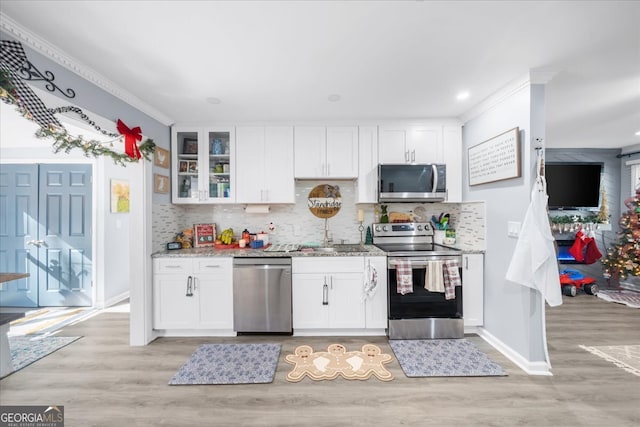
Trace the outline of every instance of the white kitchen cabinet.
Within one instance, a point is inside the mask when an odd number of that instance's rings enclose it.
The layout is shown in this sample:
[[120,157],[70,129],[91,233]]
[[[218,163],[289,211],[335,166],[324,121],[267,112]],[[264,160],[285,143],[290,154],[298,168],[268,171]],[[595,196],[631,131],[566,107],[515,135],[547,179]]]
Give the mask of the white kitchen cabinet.
[[320,257],[316,258],[292,258],[292,282],[293,330],[324,329],[362,329],[366,327],[365,304],[363,300],[363,257]]
[[320,127],[301,126],[294,129],[295,173],[295,178],[304,179],[332,178],[337,179],[352,179],[358,177],[358,128],[354,126]]
[[484,323],[484,254],[463,254],[462,259],[462,274],[463,296],[463,314],[465,327],[470,326],[482,326]]
[[153,262],[153,327],[157,330],[191,331],[198,330],[212,330],[233,331],[232,258],[210,257],[195,258],[155,258]]
[[374,256],[365,258],[365,271],[364,282],[365,284],[371,280],[375,271],[377,282],[372,298],[365,299],[366,329],[386,329],[388,324],[388,295],[387,260],[387,256]]
[[242,126],[236,128],[236,163],[238,170],[236,177],[236,203],[295,203],[294,157],[293,134],[293,127],[287,126]]
[[358,130],[358,170],[357,193],[356,203],[377,203],[378,191],[378,131],[376,126],[361,126]]
[[235,133],[233,127],[202,128],[174,126],[172,130],[171,152],[172,156],[172,202],[178,204],[235,203]]
[[444,163],[444,156],[442,142],[442,126],[436,126],[403,125],[393,126],[385,125],[379,127],[379,139],[378,150],[379,162],[389,164],[418,163]]

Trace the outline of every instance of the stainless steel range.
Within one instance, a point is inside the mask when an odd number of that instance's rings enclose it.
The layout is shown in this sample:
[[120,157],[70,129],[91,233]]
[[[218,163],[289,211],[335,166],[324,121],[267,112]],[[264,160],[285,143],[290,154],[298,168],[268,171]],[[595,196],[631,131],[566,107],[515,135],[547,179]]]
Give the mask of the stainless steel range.
[[439,245],[434,243],[434,232],[430,223],[375,223],[373,227],[373,244],[387,253],[388,271],[388,315],[389,323],[388,334],[390,339],[423,339],[462,338],[464,334],[464,327],[462,303],[461,264],[462,251]]

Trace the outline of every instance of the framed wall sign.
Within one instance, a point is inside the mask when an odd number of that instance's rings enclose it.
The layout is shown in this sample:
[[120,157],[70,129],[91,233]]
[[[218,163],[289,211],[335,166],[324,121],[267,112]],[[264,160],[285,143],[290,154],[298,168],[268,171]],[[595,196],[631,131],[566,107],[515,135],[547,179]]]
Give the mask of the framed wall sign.
[[154,174],[154,192],[157,193],[165,194],[169,192],[169,177],[164,175],[158,174]]
[[170,154],[168,150],[158,147],[155,147],[154,154],[154,164],[157,166],[164,168],[169,168],[169,166]]
[[520,177],[521,175],[520,143],[519,138],[519,128],[517,127],[512,129],[474,146],[468,149],[468,163],[469,185],[471,186],[509,179]]
[[312,214],[319,218],[330,218],[336,215],[340,211],[342,203],[339,186],[326,184],[322,184],[313,188],[308,195],[308,207]]

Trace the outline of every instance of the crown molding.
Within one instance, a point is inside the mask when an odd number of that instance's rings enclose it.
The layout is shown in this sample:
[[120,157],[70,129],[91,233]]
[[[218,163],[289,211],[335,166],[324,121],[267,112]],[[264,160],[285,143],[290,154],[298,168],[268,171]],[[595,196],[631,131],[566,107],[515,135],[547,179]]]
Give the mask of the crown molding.
[[554,71],[542,70],[533,70],[515,79],[468,110],[460,116],[461,121],[465,123],[475,118],[499,104],[520,91],[534,84],[546,84],[558,73]]
[[49,43],[19,24],[2,12],[0,12],[0,30],[16,39],[32,49],[97,86],[106,92],[123,101],[161,123],[168,126],[174,123],[174,120],[119,86],[91,68],[83,64],[57,47]]

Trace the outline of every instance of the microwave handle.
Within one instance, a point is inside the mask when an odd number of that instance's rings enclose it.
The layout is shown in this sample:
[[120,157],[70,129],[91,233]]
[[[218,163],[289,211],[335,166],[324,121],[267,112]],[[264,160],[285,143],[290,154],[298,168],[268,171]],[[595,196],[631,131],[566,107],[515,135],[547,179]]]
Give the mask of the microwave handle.
[[433,164],[431,165],[432,169],[432,182],[433,184],[432,189],[432,193],[436,193],[438,186],[438,169],[436,164]]

